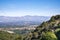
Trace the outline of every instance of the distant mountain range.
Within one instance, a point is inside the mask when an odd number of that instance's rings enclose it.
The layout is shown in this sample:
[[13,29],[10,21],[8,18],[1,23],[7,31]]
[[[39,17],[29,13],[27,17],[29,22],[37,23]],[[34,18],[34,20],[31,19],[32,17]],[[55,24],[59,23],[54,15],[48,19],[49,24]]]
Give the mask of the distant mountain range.
[[10,25],[8,26],[12,25],[16,25],[14,26],[19,25],[17,26],[22,25],[38,25],[44,21],[46,21],[50,19],[50,17],[48,16],[30,16],[26,15],[28,16],[17,17],[13,17],[5,16],[0,16],[0,26],[3,25],[3,26]]

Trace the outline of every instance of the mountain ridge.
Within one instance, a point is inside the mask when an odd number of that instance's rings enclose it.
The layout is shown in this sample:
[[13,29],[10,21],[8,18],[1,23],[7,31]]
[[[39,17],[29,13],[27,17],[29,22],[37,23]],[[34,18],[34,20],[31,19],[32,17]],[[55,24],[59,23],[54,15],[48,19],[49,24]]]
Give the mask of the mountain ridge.
[[12,17],[4,16],[0,16],[0,26],[12,26],[10,25],[15,26],[19,26],[23,25],[21,26],[32,25],[38,25],[42,23],[44,21],[50,20],[48,19],[51,17],[39,16],[28,16],[16,17]]
[[18,21],[18,20],[25,21],[35,21],[33,20],[37,21],[39,18],[39,20],[46,19],[44,20],[48,19],[47,20],[51,17],[47,16],[27,16],[15,17],[4,16],[0,16],[0,20],[3,21],[1,20],[5,20],[9,21],[7,20],[15,21],[13,20]]

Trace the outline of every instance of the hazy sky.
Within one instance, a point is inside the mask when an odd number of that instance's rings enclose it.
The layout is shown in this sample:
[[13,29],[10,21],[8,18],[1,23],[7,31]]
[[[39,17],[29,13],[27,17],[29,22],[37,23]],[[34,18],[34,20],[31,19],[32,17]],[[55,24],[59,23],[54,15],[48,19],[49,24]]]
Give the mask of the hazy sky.
[[33,15],[46,16],[50,16],[58,14],[60,14],[60,0],[0,0],[0,16],[20,16],[29,15]]

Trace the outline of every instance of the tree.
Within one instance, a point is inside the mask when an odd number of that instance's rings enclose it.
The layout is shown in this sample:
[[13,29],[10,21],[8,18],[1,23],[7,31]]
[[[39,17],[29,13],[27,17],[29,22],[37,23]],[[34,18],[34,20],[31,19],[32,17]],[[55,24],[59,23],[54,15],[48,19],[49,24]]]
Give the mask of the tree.
[[58,38],[58,40],[60,40],[60,30],[57,30],[55,33]]

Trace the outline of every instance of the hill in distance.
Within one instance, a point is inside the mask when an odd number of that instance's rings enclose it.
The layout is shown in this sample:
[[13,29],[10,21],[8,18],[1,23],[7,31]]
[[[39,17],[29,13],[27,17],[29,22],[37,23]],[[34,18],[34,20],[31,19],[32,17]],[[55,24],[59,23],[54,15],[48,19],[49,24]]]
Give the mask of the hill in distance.
[[0,22],[14,22],[17,21],[15,22],[20,21],[46,21],[51,17],[47,16],[31,16],[28,15],[19,17],[14,17],[4,16],[0,16]]
[[32,16],[26,15],[28,16],[16,17],[12,17],[4,16],[0,16],[0,26],[19,26],[32,25],[38,25],[42,23],[44,21],[46,21],[50,19],[50,17],[48,16]]

